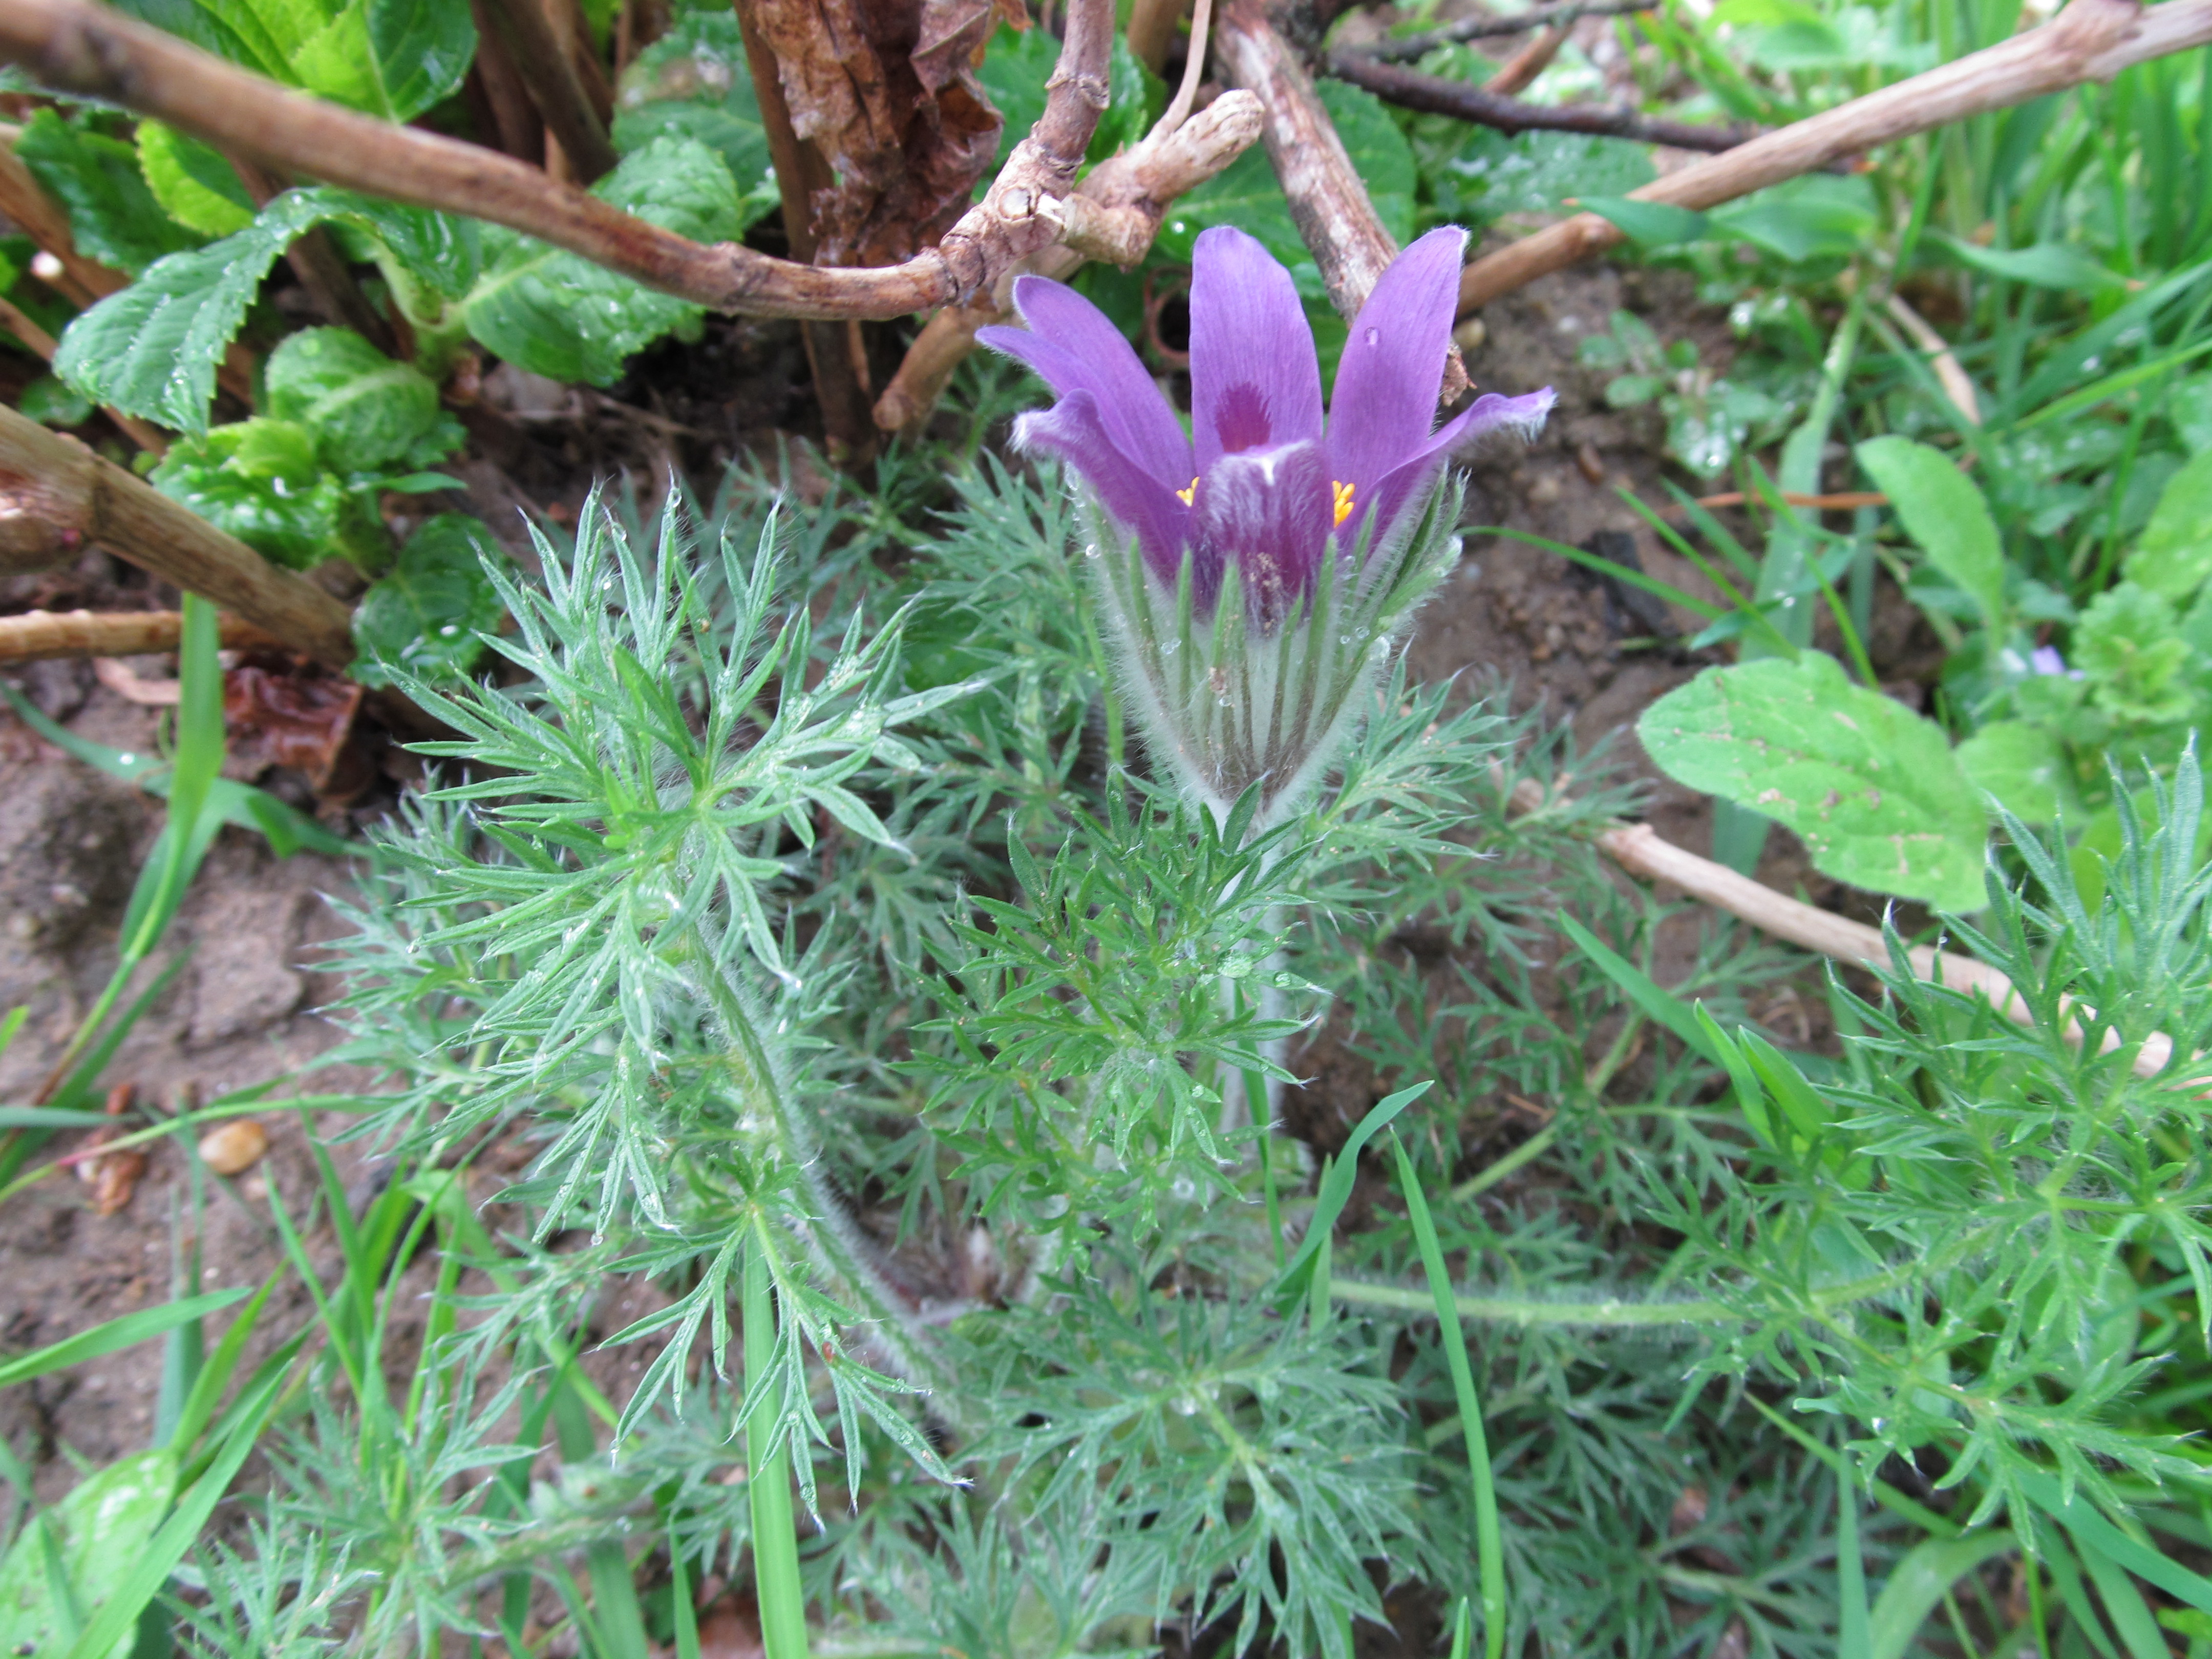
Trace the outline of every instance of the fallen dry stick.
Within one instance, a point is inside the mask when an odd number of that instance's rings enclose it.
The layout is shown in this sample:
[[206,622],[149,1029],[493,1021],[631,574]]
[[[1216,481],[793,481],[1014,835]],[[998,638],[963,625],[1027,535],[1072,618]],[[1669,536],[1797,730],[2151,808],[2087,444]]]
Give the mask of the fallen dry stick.
[[343,669],[355,658],[348,611],[337,599],[296,574],[274,567],[253,550],[68,436],[51,430],[0,404],[0,542],[29,548],[44,544],[63,552],[94,540],[118,556],[256,625],[288,647]]
[[[0,664],[71,658],[110,659],[178,650],[182,640],[182,615],[174,611],[100,613],[81,611],[58,613],[37,611],[0,618]],[[220,621],[221,644],[226,648],[277,647],[282,642],[265,631],[236,617],[225,615]]]
[[502,223],[659,289],[720,310],[754,315],[822,319],[895,317],[974,299],[1008,268],[1060,237],[1060,211],[1109,94],[1107,79],[1114,23],[1112,0],[1070,0],[1065,40],[1041,115],[978,205],[966,211],[935,247],[896,266],[831,270],[775,258],[732,243],[702,245],[652,224],[507,155],[418,129],[380,121],[283,88],[88,0],[0,0],[0,58],[21,64],[45,86],[118,103],[276,168],[409,204]]
[[1381,61],[1406,62],[1418,59],[1438,46],[1479,39],[1504,37],[1537,29],[1562,30],[1584,16],[1617,17],[1651,9],[1650,0],[1598,0],[1598,3],[1572,3],[1546,8],[1508,17],[1481,15],[1420,34],[1382,39],[1359,48],[1365,55]]
[[[2017,105],[2087,82],[2108,80],[2127,66],[2212,42],[2212,0],[2168,0],[2148,7],[2132,0],[2073,0],[2050,22],[1994,46],[1756,138],[1632,191],[1632,198],[1701,210],[1829,165],[1848,155],[1982,112]],[[1475,261],[1462,272],[1459,304],[1462,316],[1528,283],[1622,241],[1623,233],[1597,214],[1583,212]]]
[[[1667,842],[1646,823],[1617,825],[1598,835],[1595,844],[1626,871],[1646,880],[1669,883],[1693,898],[1726,912],[1769,934],[1842,962],[1866,967],[1888,967],[1891,958],[1881,931],[1788,897],[1742,874]],[[1954,989],[1983,994],[1994,1009],[2018,1024],[2033,1024],[2033,1016],[2025,1000],[2005,974],[1975,958],[1917,945],[1907,953],[1915,975]],[[2132,1061],[2136,1075],[2151,1079],[2164,1071],[2172,1058],[2172,1041],[2163,1033],[2153,1033],[2144,1041]],[[1542,787],[1531,779],[1514,787],[1510,802],[1521,813],[1538,810],[1547,803]],[[2117,1047],[2117,1037],[2108,1033],[2106,1048]],[[2069,1024],[2069,1033],[2078,1042],[2078,1027]]]

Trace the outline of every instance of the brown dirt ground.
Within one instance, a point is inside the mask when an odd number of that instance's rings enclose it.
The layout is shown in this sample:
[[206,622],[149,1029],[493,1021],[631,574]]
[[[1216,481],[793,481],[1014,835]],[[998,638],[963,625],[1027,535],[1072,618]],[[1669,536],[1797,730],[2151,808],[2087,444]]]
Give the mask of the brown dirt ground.
[[[349,890],[345,866],[308,853],[280,861],[258,838],[226,828],[180,915],[172,942],[191,946],[191,961],[125,1042],[106,1074],[164,1107],[281,1078],[280,1093],[367,1089],[373,1080],[348,1067],[311,1068],[339,1036],[318,1011],[339,988],[315,963],[315,947],[343,929],[319,896]],[[459,501],[520,544],[514,508],[526,504],[570,522],[592,476],[629,466],[653,476],[674,463],[696,475],[809,423],[795,335],[785,325],[718,323],[669,363],[644,364],[611,396],[489,376]],[[1600,267],[1562,273],[1488,309],[1488,341],[1468,358],[1478,384],[1514,392],[1553,384],[1561,401],[1542,438],[1479,456],[1471,471],[1469,518],[1578,544],[1601,530],[1632,532],[1645,568],[1691,592],[1705,592],[1697,572],[1659,546],[1614,493],[1620,484],[1660,501],[1655,430],[1603,404],[1601,377],[1575,364],[1575,345],[1622,305],[1651,316],[1667,337],[1686,327],[1709,362],[1725,362],[1733,347],[1718,314],[1696,307],[1677,279]],[[1540,704],[1586,747],[1609,741],[1621,767],[1648,787],[1650,815],[1666,836],[1699,852],[1710,846],[1710,813],[1699,798],[1657,775],[1633,741],[1636,715],[1709,659],[1656,643],[1604,586],[1525,543],[1471,538],[1464,564],[1421,617],[1411,665],[1425,679],[1463,672],[1471,687],[1503,682],[1516,709]],[[159,821],[146,797],[59,753],[0,710],[0,1010],[27,1006],[27,1029],[0,1061],[0,1101],[28,1099],[113,964],[123,904]],[[0,1207],[0,1352],[21,1352],[170,1295],[173,1237],[190,1228],[184,1152],[161,1142],[125,1209],[101,1218],[78,1181],[51,1177]],[[149,1344],[0,1395],[0,1436],[35,1465],[42,1497],[67,1489],[77,1459],[96,1465],[147,1443],[161,1348]],[[296,1211],[315,1182],[307,1133],[337,1133],[344,1118],[266,1112],[268,1161],[214,1194],[200,1231],[206,1285],[256,1285],[282,1265],[267,1207],[270,1176]],[[77,732],[123,749],[154,744],[157,717],[96,682],[87,665],[43,664],[14,676],[38,704]],[[0,582],[0,613],[52,605],[153,605],[173,601],[96,553],[72,573]],[[1867,915],[1871,907],[1811,872],[1794,842],[1778,832],[1760,873],[1781,888]],[[1371,1079],[1316,1054],[1332,1114],[1356,1121]],[[491,1149],[471,1184],[484,1198],[527,1158],[520,1145]],[[266,1326],[295,1329],[311,1312],[303,1291],[288,1278]],[[627,1349],[594,1362],[612,1392],[651,1356]],[[1893,662],[1916,644],[1893,605],[1876,650]],[[373,1159],[343,1148],[339,1168],[361,1197],[379,1176]],[[610,1330],[643,1310],[635,1302],[605,1310]],[[1308,1132],[1324,1146],[1342,1135],[1316,1121]],[[149,678],[174,672],[158,659],[137,665]],[[307,801],[298,779],[264,781]],[[310,1246],[335,1262],[326,1226]]]

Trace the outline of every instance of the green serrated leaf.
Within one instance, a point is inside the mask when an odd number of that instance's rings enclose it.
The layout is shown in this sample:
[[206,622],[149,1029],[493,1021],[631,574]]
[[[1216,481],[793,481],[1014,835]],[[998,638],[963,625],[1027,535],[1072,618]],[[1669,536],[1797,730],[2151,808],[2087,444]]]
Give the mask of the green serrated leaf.
[[436,386],[411,367],[391,360],[361,336],[343,328],[309,329],[287,337],[267,361],[266,380],[268,412],[278,420],[297,422],[312,434],[322,465],[336,472],[369,472],[404,460],[419,466],[438,456],[416,454],[424,441],[439,434],[447,440],[440,455],[457,446],[463,434],[441,410]]
[[116,9],[139,20],[168,31],[214,54],[289,85],[297,85],[289,65],[292,56],[307,39],[325,26],[337,8],[325,0],[118,0]]
[[289,421],[258,416],[179,441],[149,477],[156,488],[273,561],[295,568],[308,568],[332,551],[345,505],[341,483],[320,468],[313,435],[305,427]]
[[2142,724],[2162,724],[2188,718],[2197,696],[2185,672],[2191,654],[2174,607],[2161,596],[2132,581],[2124,581],[2091,602],[2073,634],[2073,662],[2087,678],[2092,702],[2120,720]]
[[658,139],[696,139],[720,155],[739,186],[748,188],[763,177],[770,164],[768,143],[734,11],[726,9],[685,10],[664,35],[641,52],[622,76],[611,136],[618,152],[626,155],[643,149]]
[[1711,234],[1710,221],[1705,214],[1672,204],[1644,201],[1626,197],[1593,196],[1577,198],[1572,205],[1607,218],[1634,242],[1650,246],[1669,246],[1698,240]]
[[1417,172],[1413,154],[1398,123],[1381,100],[1367,91],[1340,81],[1324,79],[1317,82],[1319,95],[1385,229],[1401,246],[1413,239]]
[[1957,763],[1972,787],[1994,796],[2002,806],[2026,823],[2037,825],[2054,822],[2063,811],[2070,818],[2079,807],[2072,778],[2057,738],[2047,729],[2023,720],[1991,722],[1960,743],[1955,752]]
[[149,119],[139,123],[137,138],[141,168],[155,198],[172,218],[190,229],[208,236],[226,236],[247,228],[258,209],[231,164],[216,149],[160,122]]
[[301,85],[336,101],[390,121],[406,122],[457,89],[473,58],[477,40],[471,9],[443,0],[355,0],[295,50],[289,62]]
[[2212,449],[2186,463],[2167,482],[2136,547],[2122,566],[2125,577],[2178,605],[2197,592],[2212,574]]
[[[580,258],[506,230],[487,231],[489,266],[463,305],[469,333],[492,351],[524,368],[556,380],[603,386],[612,382],[630,355],[676,327],[699,318],[704,307],[650,289]],[[719,155],[694,139],[659,139],[625,158],[593,193],[654,223],[705,243],[737,235],[742,213],[735,184]]]
[[52,109],[40,109],[30,118],[15,144],[15,153],[45,188],[66,210],[76,247],[89,258],[137,276],[165,257],[197,246],[199,239],[169,216],[149,188],[133,145],[93,131],[82,119],[72,123]]
[[[175,1492],[178,1468],[174,1453],[158,1449],[125,1458],[82,1480],[64,1499],[32,1518],[0,1564],[0,1652],[13,1654],[64,1651],[64,1643],[115,1593],[158,1528]],[[109,1659],[128,1659],[135,1643],[135,1631],[109,1650]],[[49,1567],[57,1556],[62,1569],[58,1583]],[[75,1605],[57,1605],[64,1595]]]
[[1980,907],[1985,819],[1940,728],[1893,700],[1850,683],[1832,658],[1807,651],[1793,661],[1772,659],[1707,671],[1647,709],[1638,728],[1646,750],[1671,777],[1781,822],[1802,836],[1820,870],[1843,881],[1961,912]]
[[2004,559],[1995,523],[1979,488],[1939,451],[1899,436],[1885,436],[1861,442],[1853,452],[1878,489],[1889,496],[1903,526],[1934,567],[1974,599],[1993,626],[2003,612]]
[[391,573],[372,586],[355,611],[352,625],[360,657],[353,670],[354,677],[372,686],[389,684],[391,667],[435,684],[465,679],[482,658],[485,647],[477,634],[495,632],[505,613],[486,567],[503,568],[507,558],[484,524],[464,514],[441,514],[428,520],[407,539]]

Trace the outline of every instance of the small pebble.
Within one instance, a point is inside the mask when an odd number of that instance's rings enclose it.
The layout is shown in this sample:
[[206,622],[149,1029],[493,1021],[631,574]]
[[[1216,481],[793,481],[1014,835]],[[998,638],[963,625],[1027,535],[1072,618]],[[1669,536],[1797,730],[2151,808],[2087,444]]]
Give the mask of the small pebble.
[[223,1176],[233,1176],[247,1170],[262,1158],[268,1148],[268,1135],[258,1121],[243,1117],[217,1127],[199,1140],[199,1156],[210,1170]]

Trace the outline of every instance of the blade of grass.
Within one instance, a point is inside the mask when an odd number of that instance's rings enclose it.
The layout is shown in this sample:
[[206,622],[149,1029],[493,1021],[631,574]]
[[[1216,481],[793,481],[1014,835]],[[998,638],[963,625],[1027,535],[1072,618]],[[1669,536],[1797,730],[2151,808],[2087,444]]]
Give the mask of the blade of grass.
[[1869,1599],[1859,1532],[1857,1492],[1848,1468],[1838,1474],[1838,1565],[1839,1610],[1838,1659],[1872,1659]]
[[1432,1079],[1396,1092],[1380,1102],[1364,1116],[1334,1159],[1320,1184],[1314,1209],[1303,1241],[1278,1279],[1279,1293],[1294,1300],[1304,1289],[1304,1272],[1331,1236],[1336,1219],[1349,1200],[1356,1180],[1358,1157],[1368,1141],[1432,1086]]
[[1390,1137],[1400,1182],[1442,1328],[1443,1351],[1459,1409],[1474,1498],[1480,1588],[1484,1609],[1485,1659],[1500,1659],[1505,1641],[1505,1589],[1500,1523],[1484,1425],[1456,1303],[1439,1242],[1412,1159],[1394,1131]]
[[121,1316],[0,1365],[0,1389],[25,1382],[61,1368],[135,1346],[245,1298],[250,1291],[240,1287],[205,1294]]

